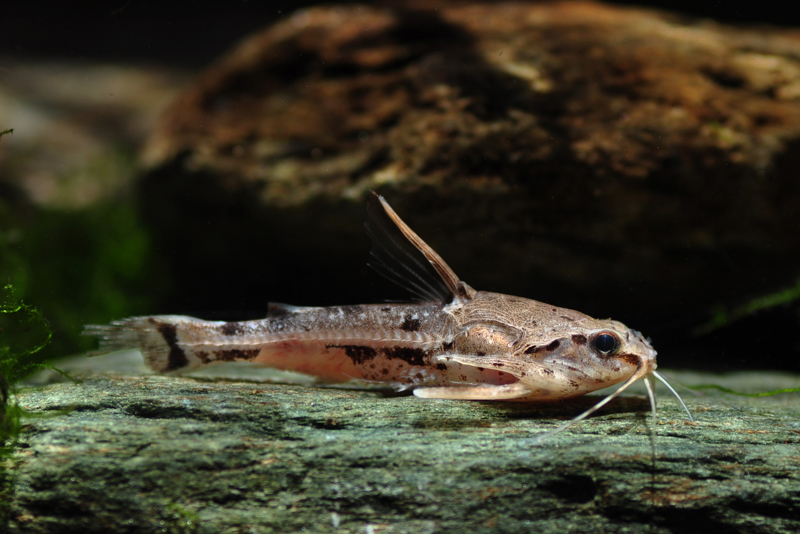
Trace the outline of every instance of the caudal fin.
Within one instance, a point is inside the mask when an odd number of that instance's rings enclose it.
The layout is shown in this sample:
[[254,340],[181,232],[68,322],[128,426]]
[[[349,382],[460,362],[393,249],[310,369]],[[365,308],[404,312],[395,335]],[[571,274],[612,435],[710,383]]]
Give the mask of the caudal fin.
[[108,325],[86,325],[82,334],[97,337],[99,341],[99,349],[89,354],[91,356],[101,355],[128,349],[137,349],[142,353],[146,364],[156,372],[165,372],[190,369],[203,365],[195,358],[189,358],[178,342],[178,325],[186,320],[192,320],[192,318],[179,316],[149,316],[145,317],[133,317],[113,322]]

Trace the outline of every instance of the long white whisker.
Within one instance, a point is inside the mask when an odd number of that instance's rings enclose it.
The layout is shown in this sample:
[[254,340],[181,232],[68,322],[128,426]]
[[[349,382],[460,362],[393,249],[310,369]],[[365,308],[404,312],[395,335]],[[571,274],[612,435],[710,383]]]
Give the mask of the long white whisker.
[[640,364],[636,371],[622,386],[589,409],[553,430],[538,435],[534,440],[535,443],[541,443],[544,439],[561,432],[576,423],[584,419],[604,406],[619,395],[638,379],[643,377],[641,375],[642,366]]
[[690,412],[681,398],[678,394],[666,380],[660,374],[655,371],[652,371],[652,375],[665,385],[669,390],[678,400],[681,405],[687,414],[688,417],[691,422],[695,422]]
[[653,464],[655,468],[655,438],[657,426],[657,407],[654,386],[649,376],[645,376],[643,379],[651,408],[652,419],[650,427],[650,438],[653,455]]
[[651,495],[655,496],[656,459],[656,443],[655,445],[657,428],[657,410],[656,399],[654,389],[654,385],[648,375],[643,378],[651,408],[652,418],[649,435],[651,446],[652,456],[652,490]]
[[647,393],[651,408],[653,423],[654,426],[657,422],[657,409],[656,400],[654,392],[654,388],[648,376],[643,378],[643,380]]

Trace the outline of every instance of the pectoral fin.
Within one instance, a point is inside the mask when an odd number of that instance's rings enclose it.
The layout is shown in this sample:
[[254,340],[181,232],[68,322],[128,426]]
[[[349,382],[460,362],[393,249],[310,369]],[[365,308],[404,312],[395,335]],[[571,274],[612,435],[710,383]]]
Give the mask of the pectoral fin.
[[473,367],[487,368],[508,373],[519,379],[520,383],[531,391],[538,390],[550,391],[557,387],[562,374],[559,370],[555,370],[538,363],[505,356],[487,355],[483,356],[459,354],[451,354],[438,357],[440,361],[445,364],[450,361]]
[[532,392],[531,388],[520,382],[504,385],[487,385],[464,387],[436,387],[418,388],[413,391],[415,397],[431,399],[470,400],[509,400],[516,399],[530,395]]

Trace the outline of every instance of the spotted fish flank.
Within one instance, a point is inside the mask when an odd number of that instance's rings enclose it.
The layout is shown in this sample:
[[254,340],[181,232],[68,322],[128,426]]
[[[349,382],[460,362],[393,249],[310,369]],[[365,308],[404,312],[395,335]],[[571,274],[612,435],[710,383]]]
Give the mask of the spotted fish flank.
[[241,334],[243,330],[241,324],[233,322],[231,323],[226,323],[221,326],[220,330],[223,335],[230,336],[234,336],[238,334]]
[[642,334],[614,320],[597,320],[579,312],[515,296],[478,291],[461,281],[444,260],[401,220],[384,199],[373,192],[368,207],[372,219],[366,228],[375,245],[370,262],[378,271],[419,297],[419,303],[308,307],[270,304],[267,319],[238,322],[212,322],[184,316],[132,317],[104,326],[86,326],[85,334],[100,337],[100,354],[127,348],[140,348],[149,367],[159,372],[184,371],[228,361],[246,361],[277,369],[296,371],[315,376],[320,382],[379,381],[398,388],[412,388],[420,398],[536,401],[574,397],[624,381],[622,387],[567,424],[582,419],[614,398],[637,380],[643,378],[654,410],[655,406],[649,376],[665,381],[656,371],[656,353]]
[[343,349],[348,357],[352,360],[354,364],[362,364],[371,360],[378,356],[378,352],[375,348],[367,346],[351,345],[327,345],[326,348]]
[[407,317],[404,321],[400,326],[401,330],[409,332],[415,332],[419,331],[422,325],[419,319],[412,317]]

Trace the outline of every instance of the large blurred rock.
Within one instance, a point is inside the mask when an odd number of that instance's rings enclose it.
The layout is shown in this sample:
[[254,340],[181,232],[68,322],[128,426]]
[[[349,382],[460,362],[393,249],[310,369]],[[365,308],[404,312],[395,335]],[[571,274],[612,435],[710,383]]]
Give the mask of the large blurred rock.
[[129,188],[136,175],[135,153],[163,109],[175,96],[189,76],[175,68],[170,69],[122,64],[57,61],[15,61],[0,57],[0,131],[13,127],[13,135],[5,136],[0,143],[0,202],[5,200],[15,204],[31,204],[44,209],[76,210],[119,196],[121,189]]
[[375,300],[377,291],[359,276],[369,248],[361,229],[366,191],[376,189],[475,288],[514,293],[625,320],[639,327],[707,310],[713,303],[735,302],[795,279],[800,263],[800,55],[800,31],[733,27],[640,9],[612,7],[592,2],[441,4],[437,9],[348,7],[307,9],[248,39],[205,72],[166,112],[145,149],[144,205],[174,274],[182,280],[171,301],[189,310],[262,309],[267,299],[310,304]]

